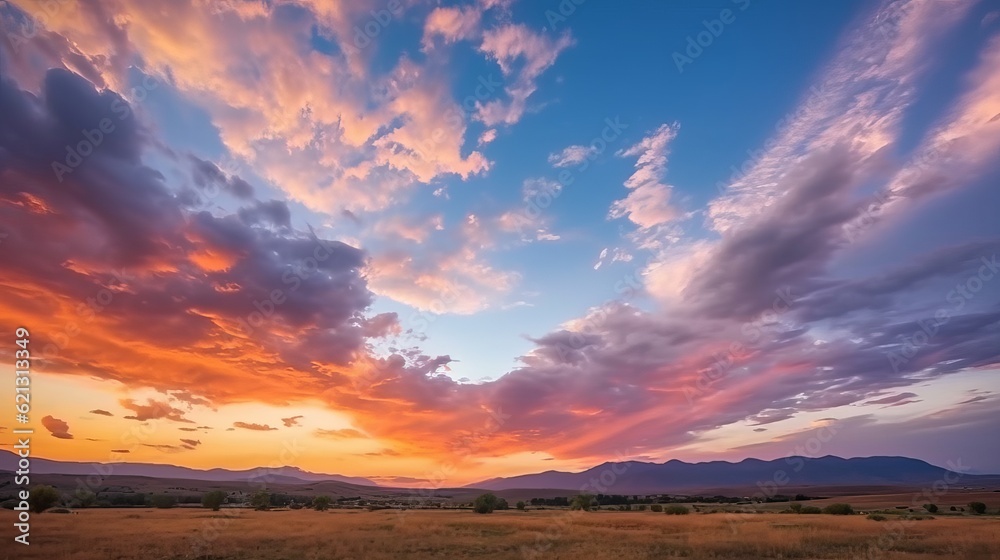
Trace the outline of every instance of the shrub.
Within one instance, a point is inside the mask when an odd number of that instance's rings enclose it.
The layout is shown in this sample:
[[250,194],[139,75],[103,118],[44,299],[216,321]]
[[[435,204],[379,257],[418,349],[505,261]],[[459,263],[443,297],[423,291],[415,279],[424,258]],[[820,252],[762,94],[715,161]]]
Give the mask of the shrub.
[[51,486],[43,485],[37,485],[30,489],[28,502],[31,512],[36,513],[40,513],[54,506],[60,501],[61,497],[58,491]]
[[663,506],[659,504],[654,504],[650,506],[650,510],[653,512],[662,512],[663,510]]
[[495,510],[499,500],[493,493],[487,493],[479,496],[473,501],[473,508],[476,513],[484,514],[491,513]]
[[270,509],[270,495],[268,492],[261,490],[252,495],[250,500],[250,504],[255,510],[262,511]]
[[498,510],[507,510],[509,509],[509,505],[507,501],[503,498],[499,498],[496,505],[495,509]]
[[293,510],[298,510],[303,509],[303,505],[297,502],[293,502],[289,504],[289,508]]
[[646,505],[638,505],[637,509],[639,510],[637,511],[645,511],[646,509]]
[[800,511],[801,514],[819,514],[823,512],[819,507],[813,506],[803,506]]
[[671,504],[663,507],[664,512],[669,515],[684,515],[689,513],[689,510],[686,506],[678,504]]
[[580,494],[575,496],[570,503],[571,510],[580,510],[589,511],[591,507],[593,500],[593,496],[589,494]]
[[823,513],[834,515],[853,515],[854,511],[852,507],[848,504],[844,503],[835,503],[827,506],[823,509]]
[[78,507],[83,508],[92,507],[96,502],[96,496],[93,492],[80,488],[75,494],[76,502]]
[[332,500],[327,496],[318,496],[313,499],[313,508],[317,511],[324,511],[328,509]]
[[53,508],[48,510],[48,513],[67,514],[71,513],[73,512],[69,509],[65,508]]
[[163,509],[173,508],[177,502],[176,498],[172,495],[166,494],[156,494],[151,496],[150,502],[153,507]]
[[979,515],[986,513],[986,504],[982,502],[970,502],[968,505],[969,510],[973,513]]
[[790,510],[795,513],[801,513],[802,508],[803,508],[802,504],[796,503],[794,503],[789,506]]
[[937,505],[933,504],[926,504],[923,506],[928,512],[932,513],[936,513],[939,511],[939,507]]
[[519,501],[515,504],[517,509],[522,511],[526,509],[526,505],[524,501]]
[[886,516],[879,514],[868,514],[867,519],[875,521],[884,521],[888,518]]
[[203,507],[211,509],[218,512],[227,497],[227,493],[221,490],[217,490],[206,493],[202,496],[201,503]]

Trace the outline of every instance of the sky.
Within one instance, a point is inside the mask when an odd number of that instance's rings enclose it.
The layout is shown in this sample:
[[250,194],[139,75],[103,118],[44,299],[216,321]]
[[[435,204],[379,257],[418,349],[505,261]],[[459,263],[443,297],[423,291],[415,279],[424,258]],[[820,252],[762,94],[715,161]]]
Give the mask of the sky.
[[[995,443],[1000,387],[1000,4],[990,0],[904,0],[813,3],[734,0],[611,3],[600,0],[402,0],[0,1],[0,290],[1,367],[12,395],[17,328],[30,332],[33,453],[58,460],[168,463],[200,468],[292,465],[311,471],[361,476],[389,485],[454,485],[551,469],[578,470],[609,460],[740,460],[747,457],[903,455],[1000,474],[1000,450]],[[5,447],[19,426],[11,412],[0,418]]]

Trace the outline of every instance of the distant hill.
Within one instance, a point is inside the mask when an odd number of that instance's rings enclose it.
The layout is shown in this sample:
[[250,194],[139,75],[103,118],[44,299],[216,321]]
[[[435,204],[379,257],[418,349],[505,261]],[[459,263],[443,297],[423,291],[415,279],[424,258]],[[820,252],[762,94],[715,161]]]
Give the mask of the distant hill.
[[[36,474],[51,474],[86,475],[99,474],[122,476],[135,476],[155,478],[226,482],[245,482],[267,476],[269,482],[290,484],[329,481],[343,482],[356,485],[379,486],[376,482],[366,478],[308,472],[296,467],[285,466],[274,469],[260,468],[241,470],[233,470],[218,468],[203,470],[171,465],[161,464],[123,462],[111,463],[75,462],[61,461],[32,457],[31,462],[31,473]],[[12,451],[0,450],[0,471],[16,471],[18,458]],[[95,469],[95,465],[101,465],[100,470]]]
[[[637,462],[605,463],[577,473],[556,471],[487,480],[459,488],[436,488],[434,492],[381,486],[369,478],[310,472],[294,467],[235,470],[218,468],[205,470],[162,464],[120,462],[116,463],[68,462],[32,457],[31,475],[52,475],[64,482],[62,475],[76,477],[96,474],[117,479],[140,477],[127,483],[141,487],[158,487],[169,481],[190,481],[202,483],[253,483],[266,476],[268,485],[282,487],[290,493],[297,487],[325,488],[331,495],[444,495],[470,500],[485,489],[518,498],[539,496],[573,495],[589,484],[588,492],[610,494],[709,493],[752,495],[764,485],[778,484],[773,493],[796,493],[811,488],[826,494],[839,494],[836,489],[859,488],[921,488],[943,479],[949,471],[916,459],[901,457],[842,458],[826,456],[819,458],[792,457],[768,461],[748,459],[736,463],[723,461],[692,463],[674,460],[663,463]],[[1000,488],[1000,475],[978,475],[964,474],[954,486]],[[0,449],[0,471],[16,471],[18,458],[10,451]],[[953,480],[958,474],[950,474],[947,480]],[[788,479],[782,482],[781,471]]]
[[[548,471],[535,474],[490,479],[467,486],[493,490],[530,489],[565,489],[578,491],[586,486],[591,493],[625,494],[682,493],[695,490],[730,488],[759,488],[777,482],[777,494],[784,487],[825,486],[919,486],[941,480],[949,471],[917,459],[902,457],[874,457],[845,459],[832,455],[818,458],[791,457],[769,461],[748,459],[735,463],[724,461],[694,463],[672,460],[662,464],[634,461],[602,464],[581,472]],[[965,475],[958,479],[957,485],[996,484],[1000,478],[992,475]],[[947,480],[954,480],[957,474],[950,474]]]

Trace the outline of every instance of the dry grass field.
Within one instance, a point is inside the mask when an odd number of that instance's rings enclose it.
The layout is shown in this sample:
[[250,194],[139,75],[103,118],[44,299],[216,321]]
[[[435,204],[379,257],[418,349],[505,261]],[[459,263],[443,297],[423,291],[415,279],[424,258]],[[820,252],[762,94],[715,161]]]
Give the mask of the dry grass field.
[[30,547],[11,543],[12,512],[3,511],[5,558],[77,560],[202,560],[439,559],[474,558],[507,559],[546,558],[557,559],[708,558],[740,560],[762,558],[833,559],[881,558],[887,560],[952,558],[974,560],[1000,560],[1000,518],[945,517],[902,524],[898,521],[875,522],[860,516],[765,514],[696,514],[677,516],[648,512],[501,511],[486,516],[464,511],[289,511],[210,510],[177,508],[168,510],[136,509],[85,510],[75,514],[45,514],[32,517]]

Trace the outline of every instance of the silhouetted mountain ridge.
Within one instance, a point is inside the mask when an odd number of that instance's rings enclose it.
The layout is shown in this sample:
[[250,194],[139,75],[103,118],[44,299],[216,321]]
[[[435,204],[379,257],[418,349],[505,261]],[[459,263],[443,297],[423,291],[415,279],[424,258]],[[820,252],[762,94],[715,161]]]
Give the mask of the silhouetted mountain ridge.
[[[690,463],[674,459],[661,463],[633,461],[604,463],[578,473],[551,470],[540,473],[490,479],[466,486],[494,490],[523,489],[584,489],[593,493],[620,494],[680,492],[687,490],[713,488],[775,487],[778,494],[781,487],[822,486],[908,486],[930,484],[940,480],[956,481],[957,472],[946,477],[951,471],[914,458],[881,456],[846,459],[829,455],[817,458],[795,456],[767,461],[751,458],[737,462],[721,461]],[[973,484],[977,479],[995,481],[997,476],[961,474],[961,484]]]
[[[325,481],[338,481],[357,485],[378,486],[374,481],[363,477],[356,477],[333,474],[314,473],[290,466],[271,468],[258,467],[253,469],[237,470],[218,468],[204,470],[166,464],[120,462],[110,463],[76,462],[62,461],[31,457],[31,472],[37,474],[63,474],[87,476],[96,474],[111,475],[210,481],[246,481],[259,478],[266,475],[271,482],[302,483]],[[0,449],[0,471],[17,471],[17,456],[12,452]]]

